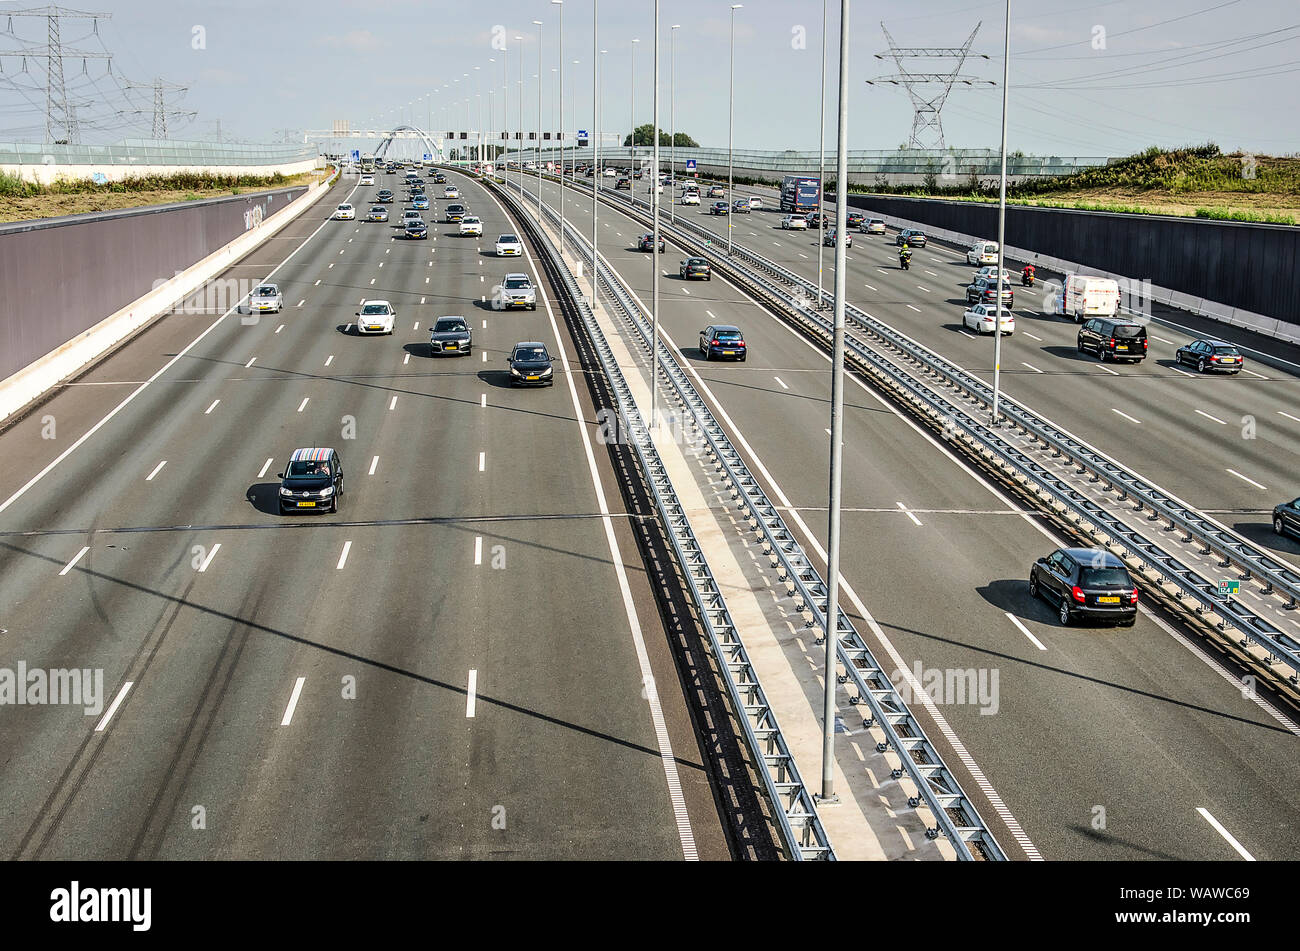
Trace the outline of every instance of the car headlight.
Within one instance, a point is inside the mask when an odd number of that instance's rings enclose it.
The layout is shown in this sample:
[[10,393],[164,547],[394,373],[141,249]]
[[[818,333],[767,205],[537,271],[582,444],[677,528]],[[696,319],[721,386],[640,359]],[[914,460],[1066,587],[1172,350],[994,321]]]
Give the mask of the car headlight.
[[541,376],[547,376],[551,375],[553,371],[553,367],[547,367],[542,371]]
[[511,375],[516,376],[522,376],[521,372],[516,368],[512,366],[510,370]]
[[279,492],[281,496],[291,497],[293,495],[293,491],[281,485]]
[[320,491],[320,497],[328,497],[333,495],[335,490],[332,485]]

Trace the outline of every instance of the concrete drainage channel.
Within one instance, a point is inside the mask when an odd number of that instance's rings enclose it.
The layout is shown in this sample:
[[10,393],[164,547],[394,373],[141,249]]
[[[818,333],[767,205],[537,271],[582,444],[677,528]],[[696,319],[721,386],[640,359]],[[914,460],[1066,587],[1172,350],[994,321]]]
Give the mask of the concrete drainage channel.
[[[1292,612],[1300,601],[1300,575],[1287,565],[1015,401],[1003,398],[1007,424],[994,428],[987,424],[990,390],[967,372],[854,306],[847,304],[848,357],[854,368],[869,376],[916,415],[1073,535],[1082,535],[1122,556],[1147,591],[1295,700],[1300,684],[1300,631],[1285,630],[1264,617],[1272,614],[1290,628],[1296,625]],[[697,224],[668,226],[661,220],[661,231],[692,254],[706,254],[720,270],[812,338],[829,347],[832,324],[813,304],[815,285],[737,244],[730,259],[716,252],[721,236]],[[649,222],[644,201],[614,196],[605,199],[646,226]],[[1236,597],[1220,597],[1216,579],[1230,568],[1240,581],[1256,581],[1257,587],[1243,585]]]
[[[852,682],[857,692],[849,703],[870,708],[862,720],[863,730],[877,730],[883,736],[875,751],[895,755],[890,777],[896,781],[907,775],[919,794],[908,799],[910,809],[927,811],[932,818],[925,835],[947,840],[960,860],[1002,860],[1007,857],[890,680],[846,615],[841,612],[837,647],[839,660],[845,671],[839,682]],[[663,351],[661,358],[679,408],[707,443],[717,467],[726,474],[743,514],[771,557],[773,566],[784,571],[785,581],[807,628],[825,628],[827,589],[820,575],[742,460],[672,354]],[[600,274],[606,297],[645,356],[649,357],[649,326],[636,303],[616,275],[602,264]],[[591,251],[585,237],[570,225],[565,234],[575,247]],[[554,226],[559,227],[559,217],[551,208],[543,208]],[[537,205],[525,200],[528,213],[533,214]]]

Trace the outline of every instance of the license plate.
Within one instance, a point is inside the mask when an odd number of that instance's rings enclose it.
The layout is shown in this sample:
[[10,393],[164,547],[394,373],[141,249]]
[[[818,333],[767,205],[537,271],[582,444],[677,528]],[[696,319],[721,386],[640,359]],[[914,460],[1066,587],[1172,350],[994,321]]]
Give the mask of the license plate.
[[1120,598],[1117,596],[1101,596],[1097,599],[1099,603],[1112,604],[1116,604],[1120,603]]
[[526,377],[526,380],[531,381],[537,381],[541,378],[537,375],[531,375]]
[[315,507],[317,503],[314,501],[300,501],[296,503],[298,507]]
[[734,350],[724,350],[723,353],[725,355],[735,355],[736,351]]
[[1130,346],[1121,344],[1116,346],[1117,351],[1118,350],[1128,350]]
[[446,350],[457,350],[458,346],[455,344],[447,344],[445,347]]

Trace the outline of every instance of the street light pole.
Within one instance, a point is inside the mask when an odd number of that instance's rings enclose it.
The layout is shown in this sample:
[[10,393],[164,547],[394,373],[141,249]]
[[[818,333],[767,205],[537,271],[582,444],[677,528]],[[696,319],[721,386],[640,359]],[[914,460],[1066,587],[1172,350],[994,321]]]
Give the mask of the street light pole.
[[541,130],[542,126],[542,35],[541,29],[542,21],[532,20],[533,24],[538,27],[538,127],[536,135],[535,152],[535,169],[537,173],[537,187],[538,221],[540,226],[542,219],[542,174],[540,158]]
[[597,218],[598,206],[598,191],[601,179],[601,172],[599,156],[600,124],[599,101],[599,69],[600,55],[598,39],[598,0],[593,0],[593,129],[593,138],[592,237],[591,306],[594,314],[598,304],[598,254],[597,250],[598,238]]
[[650,263],[652,275],[652,344],[651,364],[652,380],[651,429],[653,433],[657,425],[657,383],[659,367],[659,355],[658,326],[660,261],[659,256],[660,200],[659,187],[660,138],[658,134],[659,104],[659,82],[660,0],[654,0],[653,80],[652,113],[652,154],[650,191],[652,207],[652,246],[650,250]]
[[635,59],[636,45],[641,41],[637,38],[632,38],[631,65],[632,69],[631,76],[632,81],[631,90],[631,129],[629,137],[629,143],[630,149],[629,154],[632,180],[634,181],[636,168],[635,157],[635,88],[636,80]]
[[1003,273],[1005,258],[1005,234],[1007,175],[1007,118],[1009,70],[1009,42],[1011,2],[1006,0],[1004,31],[1004,63],[1001,128],[1001,157],[998,229],[998,257],[997,292],[994,316],[994,380],[991,424],[996,427],[999,423],[1000,399],[1000,374]]
[[522,36],[515,36],[516,42],[520,44],[517,96],[518,104],[518,113],[517,140],[518,146],[516,153],[519,167],[518,172],[520,196],[522,200],[524,194],[523,157],[524,152],[523,145],[523,63]]
[[825,643],[822,790],[818,802],[833,803],[838,801],[834,788],[835,689],[838,683],[837,670],[841,528],[841,497],[843,450],[843,414],[845,371],[846,224],[847,220],[847,165],[849,0],[841,0],[839,82],[836,172],[837,180],[833,353],[828,541],[827,603],[825,609]]
[[680,24],[675,24],[670,27],[670,173],[670,178],[674,181],[669,190],[670,220],[675,226],[675,209],[674,190],[676,186],[675,134],[675,33],[680,28]]
[[559,247],[561,260],[564,254],[565,233],[564,201],[565,197],[564,176],[565,169],[564,142],[563,75],[563,0],[551,0],[552,4],[559,7],[558,41],[559,45],[558,64],[557,106],[559,118],[560,193],[559,202],[561,221]]
[[743,4],[732,4],[730,18],[730,63],[729,108],[729,144],[727,201],[731,203],[727,215],[727,254],[731,255],[734,212],[733,182],[734,178],[734,20],[736,10],[743,8]]
[[[819,132],[819,194],[817,227],[820,232],[824,227],[825,165],[824,142],[826,89],[827,15],[827,0],[823,0],[821,80],[821,96]],[[817,295],[815,308],[820,312],[823,299],[823,266],[824,232],[818,235]]]

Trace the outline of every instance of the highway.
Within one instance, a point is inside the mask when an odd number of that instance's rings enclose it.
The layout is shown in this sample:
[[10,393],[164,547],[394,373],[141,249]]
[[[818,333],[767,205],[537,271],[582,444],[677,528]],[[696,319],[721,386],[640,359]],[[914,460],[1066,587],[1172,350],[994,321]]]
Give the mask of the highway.
[[[1029,599],[1025,581],[1031,562],[1064,542],[1037,515],[1026,513],[933,438],[857,381],[846,392],[843,574],[848,590],[844,605],[879,657],[897,653],[908,668],[997,670],[1001,696],[996,712],[972,703],[939,704],[959,751],[938,726],[926,730],[958,771],[965,750],[981,772],[961,776],[968,793],[992,790],[1047,859],[1187,859],[1286,858],[1300,845],[1300,814],[1290,793],[1300,773],[1294,750],[1300,726],[1268,701],[1245,697],[1234,671],[1164,619],[1144,611],[1133,629],[1062,628],[1046,604]],[[1074,356],[1072,325],[1049,318],[1020,318],[1022,322],[1003,362],[1022,359],[1038,367],[1008,374],[1008,392],[1193,502],[1215,508],[1261,509],[1264,504],[1220,470],[1228,465],[1269,485],[1267,505],[1283,495],[1300,428],[1261,422],[1298,393],[1295,377],[1252,364],[1266,379],[1185,379],[1162,361],[1162,342],[1144,366],[1115,368],[1135,380],[1120,383]],[[685,363],[755,470],[824,563],[829,389],[828,357],[724,280],[684,283],[677,278],[678,248],[663,254],[659,319],[667,342]],[[969,340],[957,330],[959,285],[972,268],[935,248],[915,254],[911,273],[898,271],[892,245],[857,235],[850,262],[854,301],[894,324],[977,372],[991,367],[991,342]],[[643,227],[607,205],[600,212],[601,252],[644,302],[650,302],[652,256],[633,249]],[[739,217],[739,240],[807,273],[816,263],[815,236],[775,231],[778,214]],[[1259,439],[1240,446],[1203,424],[1219,445],[1193,466],[1187,431],[1202,432],[1192,408],[1236,420],[1248,405],[1261,421]],[[698,331],[710,322],[740,325],[750,346],[746,363],[703,363],[695,348]],[[565,213],[589,234],[590,198],[568,191]],[[979,809],[1006,847],[1015,845],[990,798]],[[1107,410],[1112,402],[1143,421],[1129,424]],[[545,184],[545,200],[556,203],[557,186]]]
[[[280,283],[286,310],[245,322],[238,314],[170,314],[0,435],[0,615],[6,667],[102,669],[104,698],[94,716],[67,705],[10,706],[0,724],[0,847],[9,858],[158,859],[360,858],[725,859],[733,854],[652,585],[607,452],[595,443],[595,415],[575,352],[543,281],[536,312],[496,313],[487,301],[507,267],[490,253],[496,234],[516,230],[479,185],[466,184],[467,201],[484,222],[484,239],[461,238],[431,217],[430,241],[404,241],[390,224],[324,220],[340,200],[365,208],[370,196],[345,178],[318,205],[224,276]],[[277,476],[295,447],[333,446],[342,456],[346,489],[338,515],[276,515]],[[539,339],[566,356],[551,389],[511,390],[504,360],[516,340]],[[433,358],[427,349],[429,325],[444,314],[466,315],[475,335],[471,357]],[[394,336],[361,337],[350,328],[360,300],[387,298],[400,314]],[[531,258],[508,268],[538,273]]]

